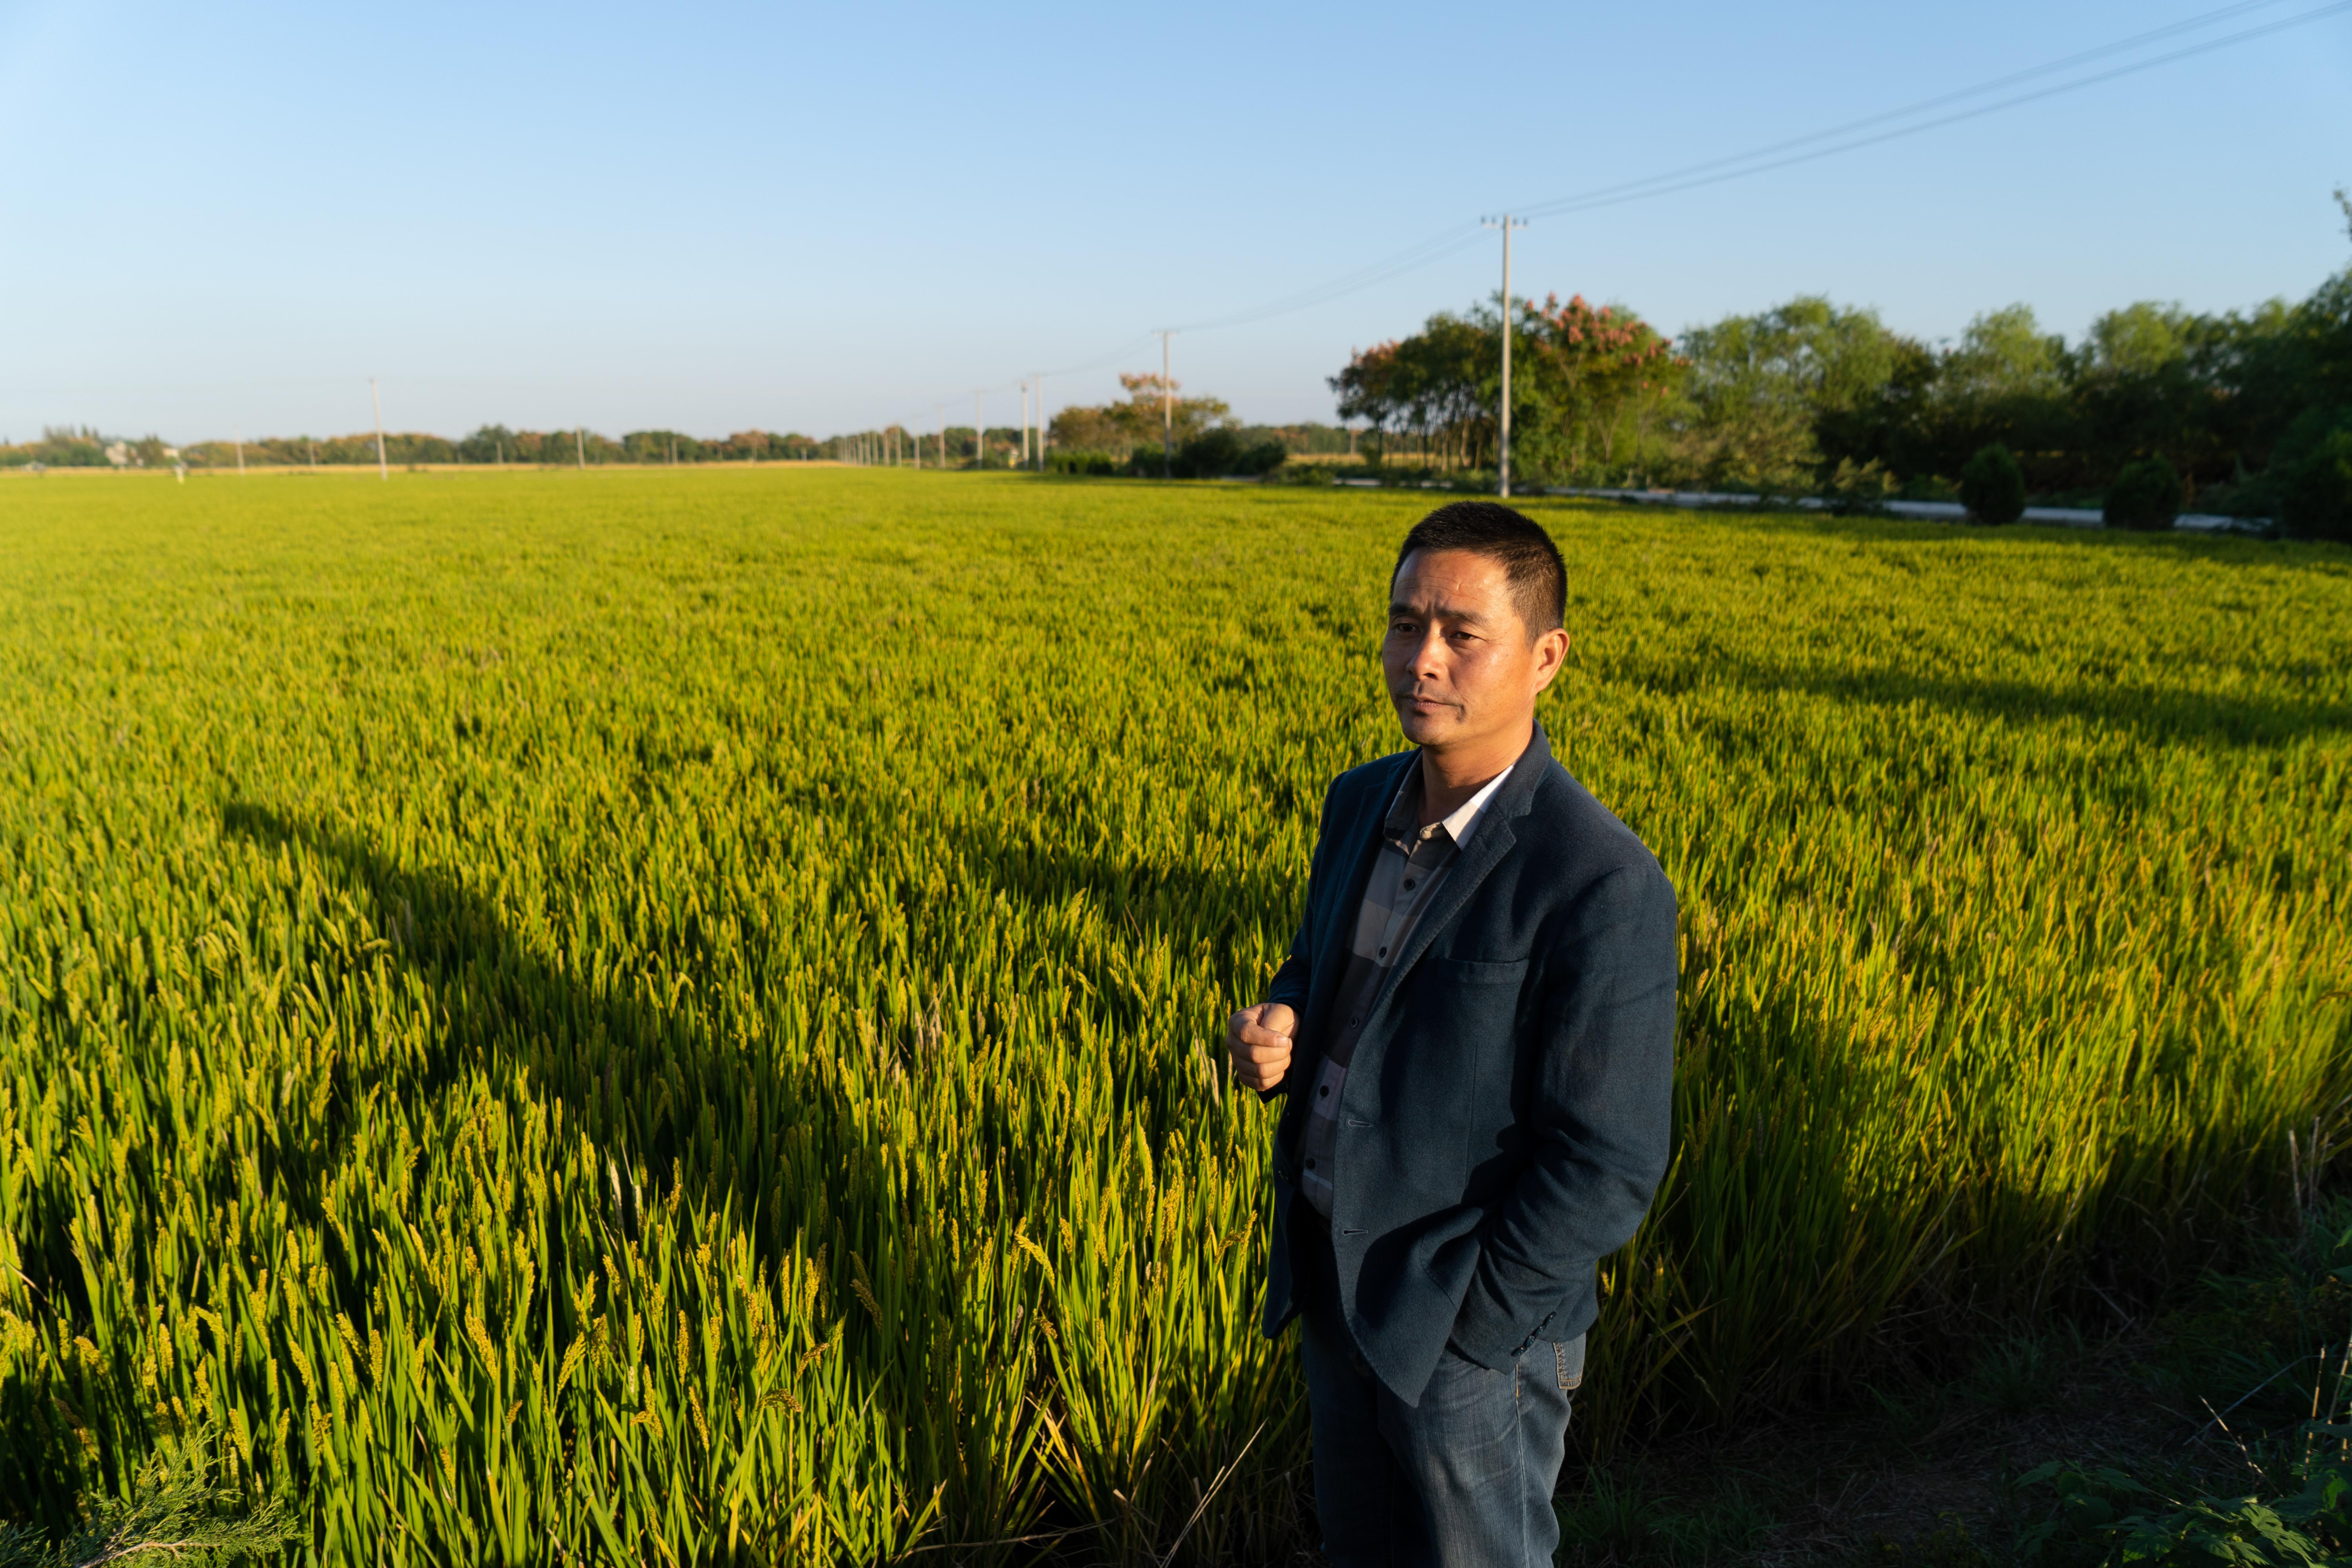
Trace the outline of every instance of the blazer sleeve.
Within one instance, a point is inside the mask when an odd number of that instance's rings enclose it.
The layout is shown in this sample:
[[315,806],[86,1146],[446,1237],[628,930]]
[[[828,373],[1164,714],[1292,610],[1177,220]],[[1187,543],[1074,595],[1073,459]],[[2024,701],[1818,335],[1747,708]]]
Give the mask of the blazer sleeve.
[[1670,1152],[1676,987],[1675,904],[1671,886],[1654,862],[1645,858],[1605,873],[1571,904],[1563,937],[1546,965],[1551,975],[1537,1010],[1539,1052],[1529,1118],[1535,1136],[1531,1158],[1487,1225],[1478,1264],[1451,1335],[1459,1353],[1493,1370],[1507,1369],[1604,1258],[1633,1237],[1663,1177]]
[[[1271,980],[1262,999],[1264,1003],[1282,1003],[1291,1006],[1302,1022],[1312,989],[1311,933],[1318,897],[1328,894],[1326,861],[1334,835],[1333,820],[1344,775],[1328,786],[1318,824],[1318,841],[1310,861],[1307,895],[1289,952]],[[1297,1074],[1293,1071],[1273,1089],[1260,1092],[1264,1101],[1287,1093],[1297,1085]]]

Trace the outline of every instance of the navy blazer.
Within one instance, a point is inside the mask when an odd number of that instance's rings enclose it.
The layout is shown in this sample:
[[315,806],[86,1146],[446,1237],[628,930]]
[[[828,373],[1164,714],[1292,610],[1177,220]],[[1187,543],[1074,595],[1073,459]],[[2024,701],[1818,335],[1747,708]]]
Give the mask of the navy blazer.
[[[1345,1318],[1368,1364],[1402,1400],[1415,1405],[1445,1348],[1496,1371],[1507,1368],[1534,1338],[1573,1340],[1597,1317],[1596,1263],[1632,1237],[1668,1164],[1677,961],[1675,895],[1657,862],[1637,837],[1554,761],[1540,725],[1377,990],[1338,1106],[1331,1235]],[[1294,1314],[1289,1226],[1305,1097],[1292,1092],[1314,1081],[1383,818],[1417,751],[1353,768],[1333,783],[1326,798],[1302,925],[1265,997],[1298,1012],[1294,1061],[1272,1096],[1286,1096],[1272,1162],[1276,1199],[1264,1331],[1276,1335]]]

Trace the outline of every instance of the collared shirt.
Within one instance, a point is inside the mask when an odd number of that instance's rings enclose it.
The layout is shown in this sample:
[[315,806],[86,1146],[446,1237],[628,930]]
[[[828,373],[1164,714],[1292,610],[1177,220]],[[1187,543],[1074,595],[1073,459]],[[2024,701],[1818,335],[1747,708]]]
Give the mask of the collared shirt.
[[1335,1191],[1332,1182],[1338,1110],[1351,1058],[1381,983],[1440,882],[1470,839],[1486,805],[1513,770],[1507,767],[1451,815],[1424,827],[1417,823],[1423,796],[1422,765],[1416,756],[1391,805],[1381,830],[1381,847],[1368,879],[1352,941],[1349,960],[1333,997],[1329,1045],[1323,1055],[1300,1138],[1298,1188],[1326,1219],[1330,1216]]

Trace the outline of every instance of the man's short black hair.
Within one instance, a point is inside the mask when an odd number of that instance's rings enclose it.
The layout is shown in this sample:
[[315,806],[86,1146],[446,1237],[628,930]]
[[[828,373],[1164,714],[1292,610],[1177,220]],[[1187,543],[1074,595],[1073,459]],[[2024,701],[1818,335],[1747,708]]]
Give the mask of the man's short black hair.
[[1412,528],[1401,545],[1392,576],[1414,551],[1466,551],[1501,563],[1515,601],[1531,637],[1563,626],[1566,573],[1561,556],[1547,532],[1530,518],[1496,501],[1473,500],[1450,503],[1432,512]]

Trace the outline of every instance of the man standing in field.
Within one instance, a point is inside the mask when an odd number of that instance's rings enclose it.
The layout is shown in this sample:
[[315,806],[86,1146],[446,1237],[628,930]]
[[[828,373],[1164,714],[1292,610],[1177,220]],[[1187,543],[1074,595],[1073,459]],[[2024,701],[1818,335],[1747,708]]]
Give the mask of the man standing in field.
[[1336,1565],[1548,1566],[1559,1536],[1552,1498],[1596,1300],[1595,1266],[1636,1229],[1667,1163],[1676,974],[1675,895],[1644,846],[1554,761],[1534,710],[1568,650],[1562,558],[1537,523],[1496,502],[1441,507],[1406,536],[1392,577],[1381,665],[1410,750],[1345,773],[1328,792],[1300,931],[1263,1002],[1231,1017],[1227,1043],[1237,1078],[1283,1104],[1273,1162],[1276,1205],[1264,1329],[1271,1336],[1299,1316],[1312,1425],[1315,1492],[1327,1552]]

